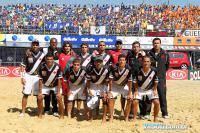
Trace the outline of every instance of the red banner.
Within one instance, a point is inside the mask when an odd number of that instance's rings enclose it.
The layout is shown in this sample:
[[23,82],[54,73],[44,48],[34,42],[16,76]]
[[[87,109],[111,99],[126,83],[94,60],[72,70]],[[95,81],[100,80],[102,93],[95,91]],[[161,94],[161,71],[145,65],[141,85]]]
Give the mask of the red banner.
[[0,77],[20,77],[20,67],[10,67],[12,66],[5,67],[1,67],[0,65]]
[[169,80],[188,80],[188,70],[183,70],[175,69],[171,69],[167,71],[166,75],[166,79]]

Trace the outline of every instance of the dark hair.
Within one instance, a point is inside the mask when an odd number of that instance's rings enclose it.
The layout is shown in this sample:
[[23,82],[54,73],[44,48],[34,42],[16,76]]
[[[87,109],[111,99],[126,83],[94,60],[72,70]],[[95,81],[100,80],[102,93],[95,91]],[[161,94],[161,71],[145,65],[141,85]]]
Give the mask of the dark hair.
[[62,47],[62,52],[65,53],[64,48],[65,47],[67,46],[65,45],[69,45],[69,46],[72,50],[72,44],[70,42],[66,41],[64,41]]
[[149,58],[151,63],[151,57],[147,55],[146,55],[142,57],[142,61],[144,61],[144,58]]
[[118,44],[122,44],[122,40],[117,40],[115,44],[116,46]]
[[46,55],[46,59],[48,57],[53,57],[55,56],[51,53],[47,53]]
[[50,39],[50,43],[52,40],[56,40],[57,43],[57,39],[53,37],[53,38]]
[[75,58],[73,61],[73,65],[75,63],[79,63],[80,64],[81,63],[81,59],[79,58]]
[[152,42],[153,43],[157,40],[159,40],[161,44],[161,39],[159,38],[154,38]]
[[135,41],[132,43],[132,47],[133,46],[137,44],[139,44],[139,48],[140,46],[140,42],[139,41]]
[[120,58],[125,58],[126,60],[126,56],[124,54],[120,54],[118,57],[118,62]]
[[83,45],[89,47],[87,43],[82,43],[81,46],[82,48]]

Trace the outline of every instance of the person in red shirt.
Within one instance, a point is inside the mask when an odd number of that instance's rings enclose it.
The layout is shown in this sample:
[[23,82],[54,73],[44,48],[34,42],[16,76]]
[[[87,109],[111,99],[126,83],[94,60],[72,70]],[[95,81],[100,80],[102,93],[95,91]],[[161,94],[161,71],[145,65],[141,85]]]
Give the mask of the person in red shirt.
[[[109,53],[111,57],[112,66],[113,68],[116,64],[117,66],[118,60],[119,55],[123,55],[127,56],[128,51],[127,50],[123,50],[122,48],[122,44],[123,44],[121,40],[117,40],[115,44],[116,49],[114,50],[110,50]],[[121,96],[121,115],[124,115],[125,102],[127,100]]]
[[[64,42],[62,48],[62,52],[59,57],[59,63],[61,70],[61,71],[63,74],[64,75],[69,68],[70,70],[70,66],[72,65],[72,63],[76,56],[75,52],[72,49],[72,44],[69,42]],[[65,83],[64,80],[64,78],[62,78],[62,83],[61,81],[62,86],[62,90],[64,97],[65,111],[67,108],[67,99],[69,98],[67,98],[69,90],[69,89]]]
[[109,53],[111,57],[112,65],[116,65],[118,61],[118,56],[121,55],[121,54],[126,56],[128,52],[127,50],[123,50],[122,47],[122,41],[121,40],[117,40],[115,44],[116,49],[114,50],[109,50]]

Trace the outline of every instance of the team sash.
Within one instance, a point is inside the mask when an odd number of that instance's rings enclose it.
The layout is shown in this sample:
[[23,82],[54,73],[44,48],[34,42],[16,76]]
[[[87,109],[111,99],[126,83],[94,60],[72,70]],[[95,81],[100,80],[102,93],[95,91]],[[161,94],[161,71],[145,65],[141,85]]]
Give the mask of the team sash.
[[91,56],[93,55],[89,55],[84,61],[82,64],[82,67],[86,67],[91,60]]
[[120,84],[128,77],[125,75],[128,75],[129,71],[127,68],[126,70],[120,78],[116,81],[114,82],[119,85]]
[[52,82],[57,74],[57,72],[59,69],[59,67],[57,65],[51,73],[48,79],[45,83],[45,86],[49,86]]
[[147,78],[140,88],[140,89],[145,90],[149,84],[155,74],[155,71],[152,71],[151,73]]
[[26,73],[30,74],[33,74],[36,70],[40,64],[45,55],[44,53],[41,53],[40,57],[39,57],[32,68],[29,72]]
[[86,72],[84,71],[82,71],[77,80],[73,83],[71,84],[75,85],[79,85],[83,78]]
[[105,70],[99,79],[95,84],[101,84],[102,82],[105,78],[108,71],[106,68]]
[[73,61],[75,57],[73,56],[71,56],[66,64],[65,68],[64,69],[64,73],[65,75],[66,71],[70,69],[70,65]]
[[110,57],[111,56],[107,54],[103,60],[103,65],[104,65],[109,61]]

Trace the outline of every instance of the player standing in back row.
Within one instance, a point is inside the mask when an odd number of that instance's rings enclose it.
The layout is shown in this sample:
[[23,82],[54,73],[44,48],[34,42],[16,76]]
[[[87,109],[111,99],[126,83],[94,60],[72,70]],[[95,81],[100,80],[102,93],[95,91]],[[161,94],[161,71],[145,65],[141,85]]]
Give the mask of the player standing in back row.
[[[33,95],[37,95],[38,89],[38,80],[39,82],[38,73],[38,69],[45,55],[44,53],[40,51],[39,43],[36,39],[35,41],[33,41],[31,45],[31,49],[27,51],[22,63],[21,64],[21,82],[23,85],[23,89],[22,94],[23,92],[22,105],[22,111],[20,115],[20,116],[24,116],[27,103],[28,96],[33,92]],[[24,70],[25,67],[25,72]]]

